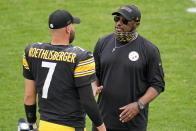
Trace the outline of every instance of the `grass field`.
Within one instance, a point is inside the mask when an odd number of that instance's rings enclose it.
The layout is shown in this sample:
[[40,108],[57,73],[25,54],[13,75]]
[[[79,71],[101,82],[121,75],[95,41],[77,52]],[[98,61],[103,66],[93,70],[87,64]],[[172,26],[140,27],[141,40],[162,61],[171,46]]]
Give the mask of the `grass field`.
[[[68,9],[72,14],[81,18],[81,25],[75,25],[76,38],[73,44],[93,51],[94,46],[98,38],[109,33],[113,32],[114,28],[113,19],[111,15],[113,11],[117,10],[120,5],[130,4],[134,4],[138,6],[142,13],[142,19],[138,32],[159,47],[163,63],[165,74],[166,88],[164,93],[162,94],[150,104],[148,131],[196,131],[196,13],[190,13],[186,12],[186,9],[192,7],[196,7],[196,4],[190,0],[117,0],[35,0],[0,0],[0,94],[0,131],[15,131],[17,126],[17,120],[21,117],[25,117],[23,106],[24,88],[24,83],[22,73],[22,57],[24,49],[29,43],[38,42],[50,42],[50,34],[47,23],[49,14],[56,9]],[[91,122],[87,118],[87,130],[90,130],[91,126]]]

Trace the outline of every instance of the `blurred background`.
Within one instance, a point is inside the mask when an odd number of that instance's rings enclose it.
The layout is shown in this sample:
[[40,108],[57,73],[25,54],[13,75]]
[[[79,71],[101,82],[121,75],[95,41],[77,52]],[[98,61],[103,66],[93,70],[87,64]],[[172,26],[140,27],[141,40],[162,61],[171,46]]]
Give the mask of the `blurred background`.
[[[76,36],[73,45],[77,45],[92,51],[98,39],[103,36],[114,32],[114,22],[111,13],[117,10],[121,5],[130,4],[136,5],[140,10],[142,15],[140,27],[138,29],[138,33],[149,40],[158,47],[161,53],[165,75],[166,87],[164,92],[150,104],[148,128],[148,131],[196,131],[196,44],[196,13],[187,11],[188,8],[196,8],[196,4],[195,0],[130,0],[46,0],[0,0],[0,131],[13,131],[17,130],[17,122],[19,118],[24,117],[26,120],[24,109],[24,82],[22,72],[22,56],[25,48],[28,44],[38,42],[50,42],[50,32],[48,26],[48,18],[51,12],[57,9],[68,9],[74,16],[78,16],[81,20],[81,24],[75,25],[75,30]],[[91,122],[87,116],[87,130],[90,131],[91,127]],[[39,118],[39,113],[36,114]]]

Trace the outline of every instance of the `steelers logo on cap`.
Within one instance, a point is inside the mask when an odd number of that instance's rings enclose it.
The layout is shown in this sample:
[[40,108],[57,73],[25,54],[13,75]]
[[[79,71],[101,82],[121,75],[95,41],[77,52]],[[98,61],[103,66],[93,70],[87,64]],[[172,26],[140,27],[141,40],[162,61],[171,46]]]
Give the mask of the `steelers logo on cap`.
[[137,61],[139,59],[139,55],[138,52],[134,51],[131,51],[128,56],[128,58],[132,61]]
[[50,24],[50,28],[54,28],[53,24]]

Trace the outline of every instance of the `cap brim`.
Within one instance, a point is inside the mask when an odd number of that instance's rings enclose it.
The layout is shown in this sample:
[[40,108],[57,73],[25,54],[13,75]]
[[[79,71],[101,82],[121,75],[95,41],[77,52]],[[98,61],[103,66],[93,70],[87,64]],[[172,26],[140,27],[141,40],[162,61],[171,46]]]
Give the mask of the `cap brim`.
[[76,17],[73,17],[73,23],[78,24],[80,23],[80,18]]
[[124,13],[120,11],[118,12],[113,12],[112,15],[119,15],[119,14],[126,18],[127,20],[131,20],[131,18],[130,18]]

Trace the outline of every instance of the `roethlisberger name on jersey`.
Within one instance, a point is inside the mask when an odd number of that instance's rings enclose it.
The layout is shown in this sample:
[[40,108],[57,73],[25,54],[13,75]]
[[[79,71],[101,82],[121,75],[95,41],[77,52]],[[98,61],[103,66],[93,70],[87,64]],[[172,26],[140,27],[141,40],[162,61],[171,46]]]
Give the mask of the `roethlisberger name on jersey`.
[[28,55],[28,57],[38,58],[47,60],[62,61],[73,63],[75,63],[75,60],[76,54],[72,52],[58,52],[54,50],[50,50],[35,48],[30,48]]

